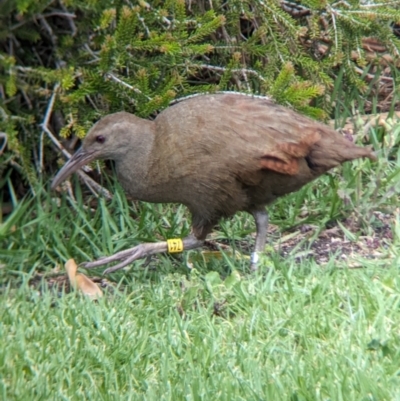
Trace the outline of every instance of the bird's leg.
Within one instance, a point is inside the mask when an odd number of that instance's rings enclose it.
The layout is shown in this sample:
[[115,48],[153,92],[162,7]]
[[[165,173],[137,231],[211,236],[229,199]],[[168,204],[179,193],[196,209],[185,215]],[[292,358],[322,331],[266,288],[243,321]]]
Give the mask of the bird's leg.
[[148,257],[154,254],[166,252],[175,253],[200,247],[204,244],[204,239],[198,239],[194,233],[191,233],[190,235],[182,239],[177,239],[153,243],[146,243],[140,244],[132,248],[121,251],[113,255],[107,257],[103,257],[91,262],[82,263],[81,266],[85,268],[93,268],[117,261],[121,261],[121,262],[105,270],[104,275],[120,269],[130,264],[134,261],[139,259]]
[[251,270],[253,271],[257,270],[258,266],[259,254],[263,252],[265,247],[266,241],[267,232],[268,224],[268,213],[263,207],[262,209],[258,209],[251,211],[252,214],[255,220],[256,226],[256,234],[255,247],[254,251],[251,255]]
[[[192,225],[192,233],[183,239],[175,239],[154,243],[143,243],[129,249],[121,251],[108,257],[102,257],[95,261],[81,264],[83,268],[93,268],[117,261],[121,261],[121,262],[105,270],[104,275],[120,269],[130,264],[134,261],[142,258],[146,258],[154,254],[166,252],[172,253],[176,253],[200,247],[204,244],[204,240],[215,224],[215,222],[209,222],[207,223],[201,222],[201,224],[196,224]],[[193,220],[195,223],[195,216],[193,216]]]

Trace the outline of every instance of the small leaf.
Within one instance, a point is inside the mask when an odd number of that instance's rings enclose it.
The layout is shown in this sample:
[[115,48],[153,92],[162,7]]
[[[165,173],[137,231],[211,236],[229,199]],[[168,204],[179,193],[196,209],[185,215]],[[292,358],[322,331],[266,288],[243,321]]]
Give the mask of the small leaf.
[[66,262],[65,266],[71,286],[75,289],[79,289],[83,294],[93,299],[97,299],[103,296],[102,292],[98,285],[89,279],[88,277],[81,273],[76,273],[78,267],[74,259],[70,259]]
[[92,299],[97,299],[103,296],[103,294],[101,290],[96,283],[95,283],[88,278],[88,277],[81,273],[76,274],[76,287],[85,295],[91,298]]
[[67,272],[69,280],[72,286],[75,287],[75,282],[77,269],[77,265],[74,259],[69,259],[65,264],[65,268]]

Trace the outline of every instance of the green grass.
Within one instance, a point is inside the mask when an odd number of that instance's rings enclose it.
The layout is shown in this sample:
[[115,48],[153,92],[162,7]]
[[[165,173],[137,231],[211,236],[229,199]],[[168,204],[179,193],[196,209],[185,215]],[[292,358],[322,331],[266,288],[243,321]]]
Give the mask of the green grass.
[[[314,400],[400,400],[400,229],[399,200],[400,153],[399,149],[400,127],[394,125],[384,136],[379,129],[370,131],[370,140],[379,150],[379,162],[356,161],[328,174],[294,194],[282,199],[270,208],[271,222],[282,230],[270,237],[267,254],[258,273],[249,274],[248,259],[224,254],[224,258],[205,261],[196,250],[176,256],[158,255],[146,268],[141,260],[127,270],[117,272],[109,277],[117,289],[110,288],[98,303],[78,295],[47,287],[50,278],[71,256],[81,263],[144,242],[187,235],[191,227],[185,207],[128,202],[116,182],[105,182],[115,195],[112,201],[89,199],[74,180],[75,200],[49,191],[48,182],[37,188],[35,196],[20,200],[13,196],[14,211],[0,225],[0,400],[286,400],[291,401]],[[336,225],[355,245],[363,236],[380,239],[378,254],[355,254],[349,259],[341,259],[340,250],[323,263],[318,263],[315,254],[304,256],[319,232]],[[242,213],[221,223],[213,233],[213,239],[226,242],[246,257],[253,246],[254,223],[248,215]],[[280,241],[291,235],[303,238],[285,257],[279,249]],[[388,238],[379,238],[382,223],[375,212],[387,214],[391,233]],[[314,226],[310,239],[297,229],[305,224]],[[31,284],[39,271],[45,274],[40,286]],[[15,193],[12,181],[5,177],[10,194]],[[350,217],[354,224],[349,226],[345,219]],[[99,275],[99,270],[87,274]]]
[[73,294],[56,296],[46,291],[42,294],[23,285],[18,290],[8,289],[1,295],[0,330],[0,398],[6,400],[80,399],[185,400],[400,400],[400,280],[397,266],[388,266],[383,270],[370,265],[364,270],[335,269],[332,262],[325,270],[310,261],[299,266],[292,262],[282,262],[266,275],[246,276],[223,282],[211,272],[203,276],[194,271],[186,277],[181,273],[142,274],[140,278],[127,277],[125,292],[107,296],[96,303]]

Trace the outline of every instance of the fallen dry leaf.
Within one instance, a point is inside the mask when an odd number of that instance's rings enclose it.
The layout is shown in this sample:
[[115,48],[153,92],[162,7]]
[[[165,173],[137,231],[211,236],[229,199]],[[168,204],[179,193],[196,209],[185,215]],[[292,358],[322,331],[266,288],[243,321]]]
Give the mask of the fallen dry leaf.
[[78,289],[85,295],[93,299],[97,299],[103,296],[102,292],[98,285],[91,280],[85,275],[81,273],[77,273],[77,269],[78,267],[74,259],[70,259],[66,262],[65,266],[71,286],[76,289]]

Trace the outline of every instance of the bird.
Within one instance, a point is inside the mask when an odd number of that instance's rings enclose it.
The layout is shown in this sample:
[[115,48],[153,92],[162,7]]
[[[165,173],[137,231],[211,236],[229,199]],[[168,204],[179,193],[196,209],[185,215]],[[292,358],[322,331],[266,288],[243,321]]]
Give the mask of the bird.
[[82,263],[88,269],[115,263],[103,272],[110,273],[131,264],[136,260],[155,254],[167,252],[172,253],[201,247],[209,234],[221,218],[229,218],[239,211],[249,212],[255,220],[256,230],[255,246],[250,258],[250,269],[257,270],[259,263],[259,256],[264,250],[267,238],[268,216],[266,207],[282,196],[295,191],[343,162],[361,158],[377,159],[371,146],[359,147],[328,126],[302,115],[290,108],[277,104],[271,98],[231,92],[227,93],[200,94],[180,99],[159,113],[154,120],[143,119],[124,111],[118,112],[104,116],[91,128],[84,139],[81,147],[60,170],[52,182],[52,189],[85,164],[98,159],[114,160],[117,177],[125,192],[133,199],[154,203],[173,203],[186,205],[191,214],[191,231],[188,236],[154,243],[145,243],[93,261]]

